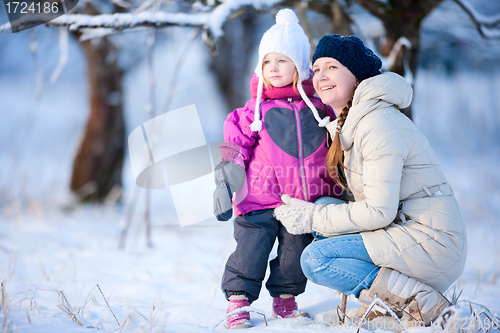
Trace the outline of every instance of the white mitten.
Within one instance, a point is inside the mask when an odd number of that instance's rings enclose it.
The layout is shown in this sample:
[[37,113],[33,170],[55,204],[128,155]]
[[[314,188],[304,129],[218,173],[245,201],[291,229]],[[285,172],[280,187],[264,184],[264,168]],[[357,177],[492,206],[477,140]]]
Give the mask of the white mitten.
[[285,204],[275,209],[275,216],[285,227],[288,232],[296,235],[310,233],[312,232],[312,226],[314,210],[316,205],[296,198],[292,198],[288,195],[283,195],[281,198]]

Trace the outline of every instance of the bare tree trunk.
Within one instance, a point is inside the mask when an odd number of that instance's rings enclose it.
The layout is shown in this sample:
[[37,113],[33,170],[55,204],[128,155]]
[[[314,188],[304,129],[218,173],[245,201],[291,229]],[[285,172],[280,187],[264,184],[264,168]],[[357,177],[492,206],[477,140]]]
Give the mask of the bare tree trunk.
[[255,27],[255,22],[257,15],[255,12],[248,12],[242,16],[227,22],[224,29],[225,33],[218,41],[217,45],[218,55],[212,58],[210,66],[215,73],[221,90],[225,98],[230,110],[243,106],[249,94],[248,91],[249,78],[245,74],[249,65],[253,68],[254,64],[249,64],[252,54],[253,47],[260,41],[255,39],[254,33]]
[[[86,200],[102,202],[115,185],[121,186],[122,170],[125,137],[122,99],[122,70],[118,67],[117,56],[117,48],[104,36],[103,38],[80,42],[86,55],[88,69],[88,80],[90,96],[90,111],[84,135],[74,161],[70,189],[79,195],[81,200]],[[89,3],[86,10],[95,15],[95,11]]]
[[350,17],[345,11],[342,5],[336,0],[330,0],[330,4],[333,21],[333,33],[342,35],[346,36],[354,34],[351,28],[353,21]]
[[[387,3],[369,0],[353,0],[383,22],[386,32],[386,37],[385,42],[380,51],[383,56],[388,56],[396,43],[401,37],[405,37],[411,42],[411,48],[402,47],[393,66],[390,70],[404,76],[406,70],[404,64],[407,57],[410,71],[415,79],[418,66],[418,55],[420,47],[420,35],[421,23],[426,16],[442,2],[442,0],[391,0]],[[412,115],[411,107],[402,111],[411,119]]]

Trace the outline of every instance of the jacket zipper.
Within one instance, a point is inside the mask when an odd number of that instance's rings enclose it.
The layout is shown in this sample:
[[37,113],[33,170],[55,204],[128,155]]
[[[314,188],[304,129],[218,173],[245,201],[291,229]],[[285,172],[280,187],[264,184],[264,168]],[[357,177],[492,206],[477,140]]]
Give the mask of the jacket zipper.
[[296,115],[297,125],[298,142],[299,148],[299,158],[301,167],[300,169],[304,194],[305,201],[309,201],[307,192],[305,174],[304,162],[303,155],[303,151],[302,134],[301,127],[300,114],[293,103],[292,102],[292,98],[288,98],[287,102],[288,101],[292,107]]

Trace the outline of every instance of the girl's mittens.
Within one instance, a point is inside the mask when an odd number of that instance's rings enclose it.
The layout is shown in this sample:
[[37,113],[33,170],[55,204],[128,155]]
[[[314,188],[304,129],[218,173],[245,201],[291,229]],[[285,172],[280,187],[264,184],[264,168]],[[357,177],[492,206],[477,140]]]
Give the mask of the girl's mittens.
[[228,221],[231,217],[233,213],[232,208],[232,204],[233,192],[236,192],[242,186],[246,174],[245,169],[232,162],[227,161],[223,161],[217,165],[214,171],[214,179],[216,186],[216,188],[213,194],[213,206],[214,214],[219,221]]
[[292,198],[288,195],[283,195],[281,198],[285,204],[275,209],[275,216],[285,227],[290,234],[300,235],[301,234],[312,233],[312,228],[313,216],[316,205],[296,198]]

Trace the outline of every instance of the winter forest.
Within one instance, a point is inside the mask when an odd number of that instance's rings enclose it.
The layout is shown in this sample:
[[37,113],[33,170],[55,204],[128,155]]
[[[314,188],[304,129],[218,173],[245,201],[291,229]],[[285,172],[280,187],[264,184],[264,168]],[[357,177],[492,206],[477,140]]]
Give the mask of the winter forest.
[[[227,115],[250,98],[249,83],[257,61],[259,42],[264,32],[275,23],[274,17],[280,8],[291,8],[296,13],[313,49],[324,34],[357,35],[384,60],[382,70],[395,72],[405,77],[414,88],[413,103],[403,111],[427,137],[458,200],[467,227],[468,251],[464,272],[444,295],[455,302],[455,326],[406,329],[410,331],[500,332],[500,171],[500,0],[329,0],[305,1],[285,0],[205,0],[201,1],[139,0],[81,0],[67,13],[47,23],[13,34],[5,6],[0,5],[0,332],[87,332],[99,329],[108,332],[225,332],[227,302],[220,286],[225,262],[235,248],[232,220],[221,223],[211,216],[183,224],[180,205],[188,214],[212,207],[212,188],[202,186],[190,192],[180,190],[167,175],[164,188],[139,188],[130,150],[130,137],[135,129],[146,131],[146,123],[156,117],[195,104],[197,115],[171,123],[175,136],[170,145],[178,150],[191,133],[188,127],[198,125],[206,144],[223,142],[223,124]],[[264,287],[251,310],[252,332],[325,332],[333,329],[323,323],[340,320],[341,293],[309,282],[305,292],[296,298],[301,308],[309,313],[312,319],[273,319],[271,313],[272,298]],[[361,304],[354,297],[347,297],[347,316]],[[346,319],[344,325],[332,327],[349,332],[358,332],[358,327]],[[269,259],[277,256],[276,243]],[[217,157],[212,149],[212,169]]]

